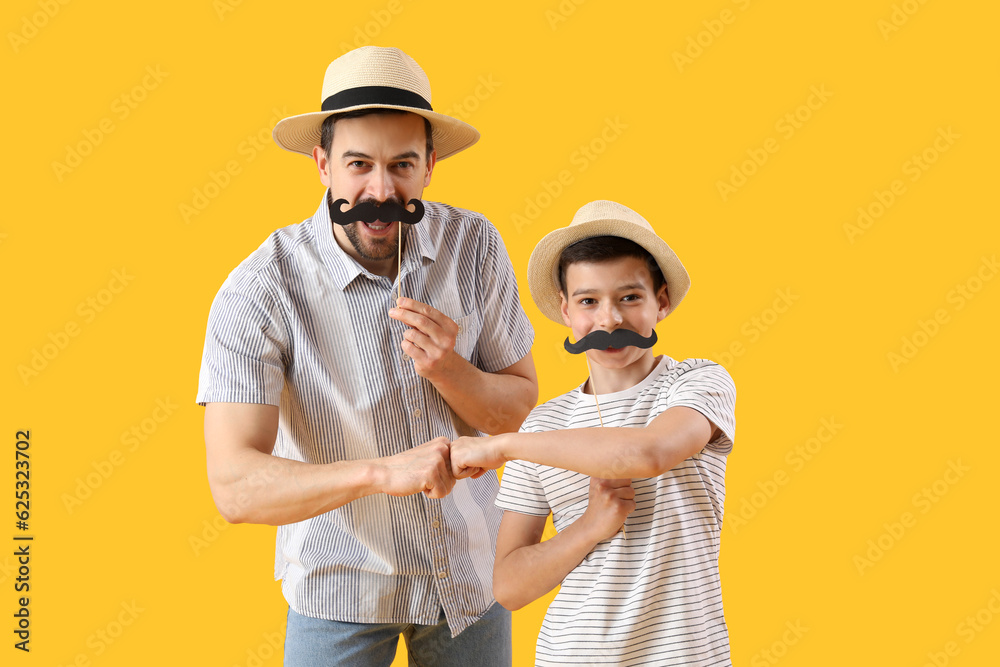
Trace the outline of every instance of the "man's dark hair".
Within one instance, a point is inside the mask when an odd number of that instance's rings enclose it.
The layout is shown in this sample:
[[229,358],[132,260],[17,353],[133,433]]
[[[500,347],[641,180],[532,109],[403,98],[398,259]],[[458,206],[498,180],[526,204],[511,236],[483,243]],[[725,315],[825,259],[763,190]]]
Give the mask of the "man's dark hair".
[[[350,118],[356,118],[371,115],[385,115],[406,114],[410,112],[401,109],[381,108],[369,108],[329,115],[322,123],[320,145],[326,154],[327,160],[330,160],[335,123],[339,120]],[[426,136],[426,160],[430,161],[430,156],[434,149],[431,123],[427,118],[423,118]]]
[[566,294],[566,271],[569,265],[580,262],[599,263],[625,257],[632,257],[643,260],[651,275],[654,293],[658,292],[661,285],[665,285],[665,280],[659,265],[650,253],[644,248],[631,240],[615,236],[597,236],[578,241],[566,247],[560,255],[558,267],[560,289]]

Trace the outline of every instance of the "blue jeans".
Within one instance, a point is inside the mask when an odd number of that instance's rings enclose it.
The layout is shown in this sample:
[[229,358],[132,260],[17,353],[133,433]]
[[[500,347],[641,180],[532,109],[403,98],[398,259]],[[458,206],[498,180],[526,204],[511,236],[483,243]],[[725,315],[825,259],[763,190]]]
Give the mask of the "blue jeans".
[[436,625],[394,624],[357,624],[306,617],[289,608],[284,650],[284,667],[388,667],[395,657],[398,638],[401,633],[407,646],[410,667],[511,667],[512,661],[510,612],[495,602],[485,615],[452,639],[443,611]]

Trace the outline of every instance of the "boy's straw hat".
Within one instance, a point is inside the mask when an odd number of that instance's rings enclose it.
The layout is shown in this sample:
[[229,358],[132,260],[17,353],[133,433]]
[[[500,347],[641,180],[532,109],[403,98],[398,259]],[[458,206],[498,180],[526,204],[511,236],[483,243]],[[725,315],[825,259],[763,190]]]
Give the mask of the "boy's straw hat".
[[273,139],[284,149],[311,157],[313,148],[320,143],[322,122],[329,116],[338,113],[371,108],[399,109],[419,115],[430,121],[434,145],[438,160],[448,157],[476,143],[481,136],[476,129],[460,120],[433,111],[431,105],[431,92],[428,77],[415,61],[398,48],[365,46],[346,53],[331,63],[326,70],[321,97],[321,111],[291,116],[280,121],[273,130]]
[[563,250],[575,242],[588,238],[600,236],[615,236],[631,240],[647,250],[656,261],[665,279],[670,306],[667,314],[677,307],[690,287],[690,279],[686,270],[674,252],[655,232],[650,224],[639,214],[623,205],[608,200],[598,200],[586,204],[578,210],[569,226],[551,232],[541,239],[532,252],[528,265],[528,283],[533,300],[544,315],[554,321],[563,324],[560,308],[558,263]]

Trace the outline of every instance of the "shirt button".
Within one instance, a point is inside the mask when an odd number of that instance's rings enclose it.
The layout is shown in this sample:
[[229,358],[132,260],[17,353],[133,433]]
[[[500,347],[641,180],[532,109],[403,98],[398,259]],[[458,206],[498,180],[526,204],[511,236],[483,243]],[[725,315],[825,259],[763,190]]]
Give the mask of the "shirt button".
[[441,570],[443,571],[438,572],[438,579],[442,579],[447,577],[447,571],[445,570]]
[[438,520],[434,520],[431,524],[433,528],[438,528],[440,527],[440,523]]
[[414,418],[420,419],[422,412],[420,409],[415,409],[412,414]]

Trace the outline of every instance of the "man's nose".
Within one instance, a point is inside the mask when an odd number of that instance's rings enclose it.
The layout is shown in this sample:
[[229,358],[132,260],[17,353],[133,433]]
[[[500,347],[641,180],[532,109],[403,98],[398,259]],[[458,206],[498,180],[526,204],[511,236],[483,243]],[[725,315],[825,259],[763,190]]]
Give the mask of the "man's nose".
[[387,169],[383,168],[375,168],[372,173],[369,180],[366,193],[380,202],[384,202],[391,196],[395,195],[395,190],[393,181]]

